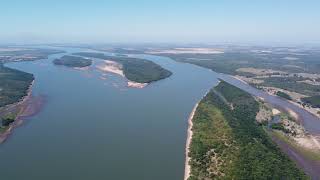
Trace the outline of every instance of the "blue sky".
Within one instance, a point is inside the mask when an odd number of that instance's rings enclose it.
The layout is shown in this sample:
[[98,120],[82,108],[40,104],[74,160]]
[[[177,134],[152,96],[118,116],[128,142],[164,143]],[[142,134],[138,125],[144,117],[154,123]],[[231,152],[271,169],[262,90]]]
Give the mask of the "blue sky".
[[221,42],[257,42],[263,43],[268,42],[283,43],[320,43],[320,0],[314,0],[147,0],[48,0],[1,0],[0,7],[0,42],[19,42],[23,43],[46,42],[81,42],[85,43],[132,42],[204,42],[208,43]]

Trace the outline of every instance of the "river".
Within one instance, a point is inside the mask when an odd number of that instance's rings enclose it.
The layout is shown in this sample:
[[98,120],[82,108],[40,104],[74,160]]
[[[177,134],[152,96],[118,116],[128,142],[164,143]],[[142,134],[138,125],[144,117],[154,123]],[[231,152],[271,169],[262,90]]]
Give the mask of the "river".
[[30,62],[11,63],[6,66],[35,74],[35,83],[33,87],[33,96],[41,95],[46,97],[46,103],[41,112],[34,116],[25,120],[23,125],[17,128],[9,138],[0,148],[0,162],[1,179],[10,180],[18,180],[25,179],[40,180],[75,179],[79,180],[96,179],[151,179],[155,180],[172,179],[184,179],[185,147],[188,126],[187,119],[193,107],[202,97],[208,89],[217,84],[218,80],[210,72],[189,64],[178,63],[167,58],[153,57],[153,61],[168,69],[174,73],[171,77],[151,84],[143,89],[137,89],[127,88],[125,80],[121,77],[116,75],[108,75],[105,79],[101,79],[101,73],[94,68],[87,70],[79,70],[53,65],[51,60],[69,53],[83,51],[78,49],[66,48],[67,53],[52,55],[46,60]]
[[[249,87],[243,83],[228,76],[213,72],[209,70],[189,64],[179,63],[165,57],[146,55],[133,55],[151,60],[173,72],[172,76],[166,79],[155,82],[142,89],[127,88],[125,80],[120,76],[109,74],[103,79],[102,74],[95,67],[88,70],[79,70],[53,65],[52,60],[67,54],[84,51],[83,49],[69,48],[62,48],[66,53],[51,55],[48,59],[31,62],[10,63],[6,66],[35,74],[35,82],[32,92],[34,96],[40,95],[46,97],[46,103],[40,113],[25,120],[23,125],[16,129],[6,142],[0,146],[0,162],[1,179],[12,180],[30,179],[37,180],[75,179],[79,180],[96,179],[137,179],[168,180],[183,179],[184,174],[185,148],[187,133],[188,117],[193,107],[209,89],[218,83],[219,77],[257,96],[262,96],[272,104],[282,106],[291,106],[284,100],[269,95],[253,88]],[[310,130],[318,132],[320,128],[320,123],[312,118],[303,121]],[[310,118],[309,114],[298,107],[294,109],[305,118]],[[100,60],[95,60],[93,67]]]

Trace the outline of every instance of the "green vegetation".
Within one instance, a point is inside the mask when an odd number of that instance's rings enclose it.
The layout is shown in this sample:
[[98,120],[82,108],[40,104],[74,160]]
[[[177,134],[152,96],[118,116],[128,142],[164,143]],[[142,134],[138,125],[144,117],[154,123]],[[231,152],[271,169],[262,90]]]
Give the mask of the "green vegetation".
[[292,98],[287,94],[281,91],[277,91],[276,95],[280,97],[284,98],[288,100],[292,100]]
[[289,130],[285,129],[282,123],[275,123],[271,125],[271,128],[277,130],[279,130],[285,133],[289,133]]
[[123,71],[127,79],[128,79],[135,82],[142,83],[148,83],[159,80],[164,79],[172,75],[172,73],[153,62],[148,60],[133,58],[122,56],[107,56],[102,53],[75,53],[75,55],[80,55],[80,56],[96,58],[101,59],[106,59],[114,61],[120,63],[123,67]]
[[70,56],[66,55],[64,56],[59,59],[56,59],[52,62],[56,65],[63,65],[69,67],[86,67],[91,65],[92,64],[92,60],[80,57],[74,56]]
[[17,102],[18,101],[22,98],[27,95],[27,91],[31,83],[34,79],[33,75],[31,74],[5,67],[4,65],[0,63],[0,107]]
[[[305,81],[315,82],[318,78],[312,78],[307,76],[303,77],[296,73],[320,74],[320,63],[319,61],[320,55],[319,51],[314,50],[294,49],[294,53],[290,48],[244,47],[233,47],[229,48],[226,48],[225,52],[221,54],[162,54],[177,61],[194,64],[205,68],[212,69],[213,71],[227,74],[244,76],[248,78],[252,78],[264,81],[258,84],[255,84],[249,81],[249,84],[258,87],[274,87],[311,96],[320,95],[320,86],[315,84],[306,83]],[[282,74],[278,72],[272,72],[268,73],[263,76],[249,72],[238,71],[241,68],[245,68],[266,69],[283,72]]]
[[[306,103],[311,105],[311,106],[316,108],[320,108],[320,95],[315,96],[307,97],[301,99],[302,101]],[[320,114],[320,112],[317,113]]]
[[256,123],[256,115],[259,110],[259,104],[251,95],[227,83],[222,81],[219,85],[210,91],[201,101],[196,111],[193,121],[193,135],[189,155],[191,158],[191,175],[189,179],[283,179],[307,179],[304,173],[296,167],[296,165],[284,154],[280,150],[272,141],[263,128]]
[[47,59],[49,55],[60,53],[62,53],[65,51],[50,49],[45,49],[27,48],[23,48],[7,47],[3,47],[7,49],[7,50],[0,51],[0,63],[3,63],[15,61],[31,61],[43,59]]
[[265,81],[258,86],[268,86],[275,87],[290,91],[299,93],[307,95],[316,95],[320,93],[320,86],[318,85],[312,85],[307,83],[301,82],[297,82],[303,79],[299,78],[300,77],[270,77],[263,80]]
[[[236,70],[240,68],[250,67],[255,68],[270,69],[288,72],[289,73],[316,73],[320,74],[320,64],[319,62],[320,54],[318,51],[306,50],[301,50],[301,52],[293,53],[288,49],[284,48],[272,48],[268,49],[263,47],[262,46],[260,50],[258,47],[239,47],[239,49],[233,48],[226,48],[225,52],[221,54],[162,54],[169,57],[175,60],[194,64],[211,69],[218,72],[235,75],[247,75],[249,76],[254,74],[238,72]],[[294,60],[285,58],[290,57],[297,58]],[[267,50],[271,52],[260,52],[265,50]]]
[[3,125],[4,127],[8,126],[15,121],[16,118],[15,115],[14,115],[10,113],[5,116],[1,118],[2,123],[2,127]]

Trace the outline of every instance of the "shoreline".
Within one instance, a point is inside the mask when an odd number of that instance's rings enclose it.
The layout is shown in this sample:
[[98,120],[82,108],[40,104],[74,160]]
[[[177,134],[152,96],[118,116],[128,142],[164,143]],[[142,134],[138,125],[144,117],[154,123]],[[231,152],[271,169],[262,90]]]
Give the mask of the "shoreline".
[[[9,128],[5,129],[1,134],[0,132],[0,144],[1,144],[6,141],[6,140],[12,132],[12,130],[22,123],[22,119],[19,118],[23,115],[25,109],[26,109],[25,107],[21,107],[18,112],[17,114],[14,122],[7,127]],[[32,95],[32,91],[35,80],[33,80],[29,86],[28,90],[27,91],[27,95],[26,95],[23,97],[17,102],[8,105],[3,107],[3,111],[5,112],[12,108],[19,108],[19,106],[23,106],[27,101],[31,99]]]
[[[188,122],[187,135],[185,151],[185,165],[184,176],[184,180],[187,180],[190,176],[191,171],[191,167],[189,163],[191,159],[189,156],[191,141],[192,143],[193,130],[192,132],[193,124],[193,119],[197,109],[202,100],[203,100],[212,89],[211,87],[202,97],[195,105],[192,110],[189,116]],[[219,80],[216,85],[212,86],[214,87],[219,85],[221,81]]]
[[[292,104],[297,106],[302,109],[303,109],[313,115],[318,118],[320,118],[320,114],[317,114],[316,110],[318,109],[314,108],[311,108],[305,107],[302,105],[292,100],[283,99],[285,100]],[[239,77],[240,76],[234,75],[230,75],[234,78],[248,85],[249,85],[248,82],[247,82]],[[281,97],[276,95],[264,90],[262,90],[262,91],[267,93],[272,96],[278,97],[282,98]],[[272,87],[270,88],[274,88],[276,87]],[[281,89],[280,87],[279,89]],[[294,114],[293,116],[295,116]]]
[[194,107],[189,116],[188,123],[187,136],[185,152],[185,165],[184,180],[187,180],[190,176],[191,168],[189,162],[191,159],[188,154],[189,154],[190,150],[190,146],[192,139],[193,132],[192,130],[193,126],[193,122],[192,121],[198,106],[201,100],[194,106]]
[[136,88],[141,89],[147,86],[149,84],[147,83],[140,83],[129,80],[125,75],[123,71],[122,66],[120,63],[110,60],[104,60],[105,65],[98,65],[97,68],[102,71],[108,73],[110,73],[118,75],[124,78],[127,82],[127,87],[132,88]]

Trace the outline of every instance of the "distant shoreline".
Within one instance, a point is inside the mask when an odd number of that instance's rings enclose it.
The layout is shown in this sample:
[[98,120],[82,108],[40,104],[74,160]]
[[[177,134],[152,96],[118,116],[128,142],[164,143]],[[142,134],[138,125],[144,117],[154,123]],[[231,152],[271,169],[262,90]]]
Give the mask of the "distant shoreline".
[[[187,136],[185,152],[185,165],[184,176],[184,180],[186,180],[190,177],[191,171],[191,167],[189,163],[191,159],[189,156],[190,149],[190,145],[192,141],[193,131],[192,132],[193,124],[193,119],[197,109],[199,105],[203,98],[207,96],[207,95],[211,90],[210,88],[203,96],[195,105],[192,110],[189,116],[188,123]],[[218,82],[214,87],[218,85],[222,81],[218,81]]]

